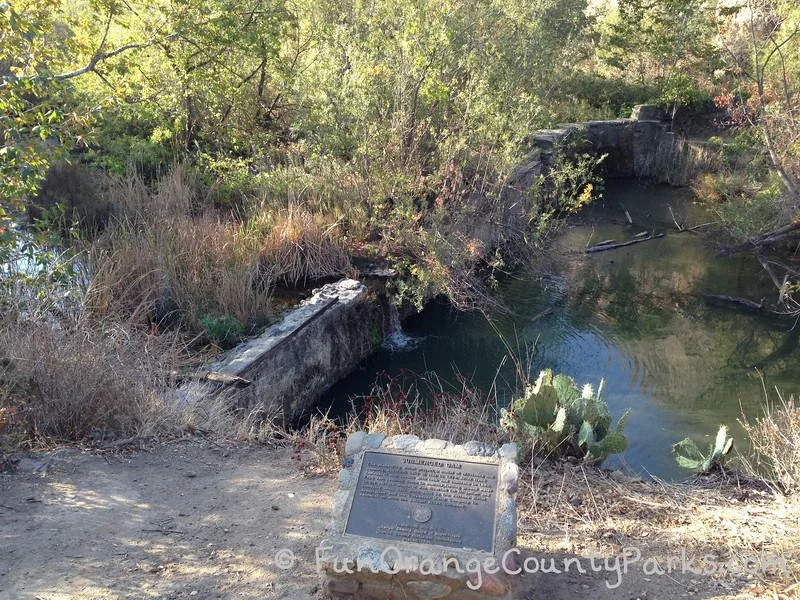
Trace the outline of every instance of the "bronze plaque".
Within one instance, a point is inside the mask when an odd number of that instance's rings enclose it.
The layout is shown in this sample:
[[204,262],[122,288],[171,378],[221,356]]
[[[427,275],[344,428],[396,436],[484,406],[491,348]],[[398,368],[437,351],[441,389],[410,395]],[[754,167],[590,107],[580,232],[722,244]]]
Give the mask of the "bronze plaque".
[[489,552],[493,552],[499,466],[494,464],[365,451],[359,477],[345,528],[345,534],[405,542],[423,543],[455,548],[468,548]]

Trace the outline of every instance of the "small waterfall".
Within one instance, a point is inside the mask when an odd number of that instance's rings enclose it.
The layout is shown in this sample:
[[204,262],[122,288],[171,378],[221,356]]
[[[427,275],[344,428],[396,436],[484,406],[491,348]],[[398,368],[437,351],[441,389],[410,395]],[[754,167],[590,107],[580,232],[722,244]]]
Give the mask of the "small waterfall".
[[421,339],[407,335],[403,330],[396,301],[393,299],[389,301],[389,331],[384,340],[383,344],[384,348],[393,351],[407,350],[416,347]]

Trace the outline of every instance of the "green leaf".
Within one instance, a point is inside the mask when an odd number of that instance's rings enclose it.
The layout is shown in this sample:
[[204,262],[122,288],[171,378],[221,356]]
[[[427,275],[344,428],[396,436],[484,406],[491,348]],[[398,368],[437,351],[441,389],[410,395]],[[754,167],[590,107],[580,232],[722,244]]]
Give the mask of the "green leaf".
[[699,450],[694,441],[689,438],[685,439],[673,445],[673,451],[676,456],[676,460],[681,467],[696,470],[701,468],[705,462],[705,458]]
[[627,409],[624,414],[620,418],[616,427],[616,432],[623,433],[625,427],[632,413],[632,409]]
[[627,438],[623,434],[616,432],[611,432],[604,438],[600,441],[599,446],[603,454],[609,455],[610,454],[615,454],[624,452],[628,446]]
[[562,433],[564,431],[567,420],[567,413],[565,407],[561,407],[558,412],[552,426],[552,430],[558,433]]
[[558,374],[553,380],[553,387],[556,389],[560,402],[567,405],[582,397],[581,396],[581,392],[572,378],[563,374]]
[[584,445],[588,448],[594,445],[595,441],[594,430],[592,426],[588,421],[584,421],[580,429],[578,437],[578,446],[583,447]]

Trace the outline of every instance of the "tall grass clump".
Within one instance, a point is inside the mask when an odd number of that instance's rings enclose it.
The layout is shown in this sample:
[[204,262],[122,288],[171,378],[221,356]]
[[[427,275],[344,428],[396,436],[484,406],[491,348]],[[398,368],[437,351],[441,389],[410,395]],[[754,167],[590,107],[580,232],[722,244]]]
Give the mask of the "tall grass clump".
[[752,456],[743,458],[743,465],[747,473],[755,477],[761,477],[778,484],[785,493],[797,493],[800,489],[800,404],[794,396],[785,397],[778,391],[776,400],[768,400],[765,406],[763,415],[752,420],[744,417],[740,421],[751,440]]
[[62,315],[62,324],[71,323],[66,327],[54,327],[43,319],[18,314],[5,316],[0,322],[0,404],[7,416],[4,432],[21,442],[33,445],[55,441],[78,441],[88,439],[104,439],[138,435],[155,435],[170,426],[168,395],[171,389],[170,374],[186,360],[183,346],[175,337],[155,336],[144,330],[111,322],[87,322],[83,317]]
[[721,162],[718,154],[708,145],[669,136],[662,138],[650,151],[643,166],[640,176],[648,177],[664,183],[676,186],[690,185],[700,174],[718,170]]
[[88,283],[85,293],[86,308],[100,318],[116,315],[138,323],[178,326],[195,333],[207,332],[209,323],[234,319],[245,328],[261,324],[269,316],[269,301],[274,278],[272,265],[266,265],[258,259],[259,240],[237,219],[214,212],[199,201],[197,191],[184,168],[176,166],[153,191],[135,174],[117,181],[110,191],[120,214],[88,249]]
[[312,470],[327,472],[340,468],[344,453],[346,436],[356,431],[389,435],[408,434],[416,435],[422,439],[442,439],[456,444],[477,440],[500,446],[508,439],[498,422],[496,390],[485,393],[457,373],[454,383],[446,382],[434,373],[416,374],[402,370],[396,375],[380,374],[369,394],[356,399],[351,410],[344,419],[336,421],[325,415],[313,416],[303,429],[294,433],[293,439],[297,449],[309,451],[313,456]]
[[266,214],[266,218],[269,222],[269,229],[260,244],[259,261],[263,269],[271,270],[276,278],[286,284],[296,286],[325,278],[350,275],[352,268],[349,255],[340,238],[340,224],[336,222],[331,223],[320,213],[313,213],[300,206],[290,203],[287,208]]
[[382,432],[388,435],[403,434],[413,434],[426,439],[434,438],[447,440],[457,444],[473,440],[480,440],[492,444],[499,444],[505,436],[498,424],[494,391],[484,392],[460,375],[455,374],[455,383],[446,382],[434,373],[418,375],[403,370],[397,375],[381,374],[370,393],[361,399],[361,410],[352,409],[350,418],[350,428],[360,428],[368,432]]

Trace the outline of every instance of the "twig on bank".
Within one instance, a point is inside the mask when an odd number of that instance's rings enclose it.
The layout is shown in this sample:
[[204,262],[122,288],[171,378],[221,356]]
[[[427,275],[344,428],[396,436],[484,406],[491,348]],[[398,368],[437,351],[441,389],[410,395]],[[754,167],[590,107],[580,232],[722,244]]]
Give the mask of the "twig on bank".
[[161,533],[165,535],[174,534],[185,534],[185,531],[176,530],[154,529],[156,528],[150,529],[144,528],[140,531],[148,533]]

